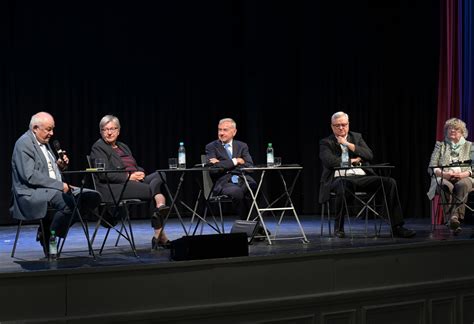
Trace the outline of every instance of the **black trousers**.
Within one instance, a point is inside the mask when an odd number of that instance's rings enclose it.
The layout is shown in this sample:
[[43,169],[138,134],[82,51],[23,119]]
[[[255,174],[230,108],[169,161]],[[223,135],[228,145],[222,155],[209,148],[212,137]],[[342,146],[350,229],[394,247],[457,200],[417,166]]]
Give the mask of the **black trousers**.
[[[241,178],[237,184],[230,182],[224,184],[221,191],[216,194],[221,194],[226,195],[232,198],[232,206],[234,211],[241,220],[246,220],[247,218],[250,207],[252,200],[248,191],[247,187],[243,181]],[[256,183],[250,182],[249,184],[252,190],[256,190]]]
[[[73,192],[65,193],[58,190],[48,203],[50,207],[51,207],[57,210],[51,218],[48,214],[44,219],[43,222],[45,229],[48,233],[53,229],[58,237],[64,237],[67,231],[69,223],[74,224],[71,221],[72,213],[74,209],[74,201],[77,197],[79,190],[74,190]],[[94,209],[100,204],[101,199],[99,193],[93,190],[85,189],[84,190],[79,201],[78,209],[82,216]]]
[[351,192],[353,193],[362,191],[368,193],[377,191],[383,183],[384,188],[385,190],[389,215],[390,213],[391,226],[396,226],[404,224],[401,207],[400,205],[396,181],[392,177],[366,175],[364,176],[335,177],[331,185],[331,189],[336,195],[336,207],[338,211],[336,214],[336,218],[335,229],[343,230],[344,222],[344,213],[345,209],[343,200],[345,195],[346,201],[350,201],[353,198]]
[[[143,181],[130,181],[128,182],[122,197],[122,199],[135,199],[146,200],[150,201],[149,213],[151,217],[151,226],[155,229],[161,228],[163,224],[163,220],[161,216],[156,212],[155,213],[156,206],[154,198],[156,195],[162,193],[161,189],[163,181],[159,173],[157,171],[146,176]],[[119,196],[123,186],[117,186],[114,193],[115,197]],[[164,180],[166,181],[166,175],[162,174]]]

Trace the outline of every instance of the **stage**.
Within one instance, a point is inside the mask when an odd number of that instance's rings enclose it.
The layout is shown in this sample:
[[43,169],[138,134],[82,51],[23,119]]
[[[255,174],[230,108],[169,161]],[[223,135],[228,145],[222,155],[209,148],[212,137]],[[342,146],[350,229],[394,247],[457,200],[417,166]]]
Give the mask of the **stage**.
[[[89,256],[83,232],[78,224],[73,225],[60,259],[51,263],[44,259],[40,244],[35,241],[36,225],[23,226],[15,257],[10,257],[16,230],[14,226],[0,227],[0,242],[1,322],[10,321],[81,322],[86,320],[101,322],[190,322],[198,320],[207,323],[237,322],[248,323],[383,323],[418,323],[471,323],[474,318],[474,254],[473,225],[464,225],[461,233],[455,237],[445,226],[439,225],[432,233],[429,219],[407,219],[406,226],[418,232],[413,239],[392,239],[387,225],[383,224],[380,237],[373,238],[374,228],[370,221],[367,238],[363,221],[352,222],[353,239],[346,225],[346,238],[329,238],[326,225],[324,237],[320,237],[319,216],[302,216],[301,221],[309,242],[304,244],[301,240],[280,240],[269,246],[266,242],[255,242],[249,246],[249,257],[242,257],[172,262],[169,250],[151,251],[152,228],[147,220],[132,221],[139,258],[134,256],[127,242],[122,239],[117,247],[114,246],[116,235],[112,233],[102,255],[94,259]],[[183,236],[183,229],[176,219],[170,219],[165,228],[171,241]],[[297,234],[299,230],[295,221],[286,221],[280,228],[279,237],[283,238]],[[102,227],[93,249],[99,249],[105,231]],[[228,218],[225,223],[226,231],[230,230],[234,219]],[[271,231],[275,231],[275,220],[267,222]],[[210,228],[204,227],[204,234],[212,233]]]

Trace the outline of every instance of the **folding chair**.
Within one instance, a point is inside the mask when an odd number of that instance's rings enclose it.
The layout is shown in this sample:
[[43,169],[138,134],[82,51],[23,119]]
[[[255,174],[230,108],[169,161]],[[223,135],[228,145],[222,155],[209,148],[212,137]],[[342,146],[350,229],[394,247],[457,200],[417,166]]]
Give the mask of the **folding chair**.
[[[118,246],[119,239],[122,237],[128,241],[135,256],[138,257],[135,244],[129,208],[133,206],[148,204],[151,202],[138,199],[123,199],[118,203],[118,207],[114,202],[101,202],[98,208],[99,213],[95,213],[98,219],[91,239],[91,245],[94,242],[99,228],[103,223],[107,228],[107,230],[98,255],[101,255],[109,235],[111,229],[113,229],[118,235],[115,246]],[[112,223],[103,216],[109,212],[114,217],[118,218],[119,223],[115,224]],[[92,178],[92,183],[95,191],[97,189],[95,175]],[[92,165],[89,154],[86,157],[89,167]],[[115,228],[120,223],[120,229]],[[119,210],[115,209],[119,208]]]
[[[202,171],[203,179],[203,184],[202,188],[204,196],[204,198],[206,201],[203,217],[198,219],[198,223],[195,228],[193,234],[194,235],[201,221],[206,222],[207,215],[208,211],[208,206],[217,204],[218,206],[220,222],[220,227],[219,233],[225,233],[224,222],[223,216],[222,203],[232,203],[232,199],[226,195],[215,195],[213,192],[214,184],[210,175],[209,171]],[[201,163],[204,165],[208,163],[206,155],[201,155]],[[216,229],[219,229],[218,223],[214,215],[211,210],[211,212]],[[192,226],[194,218],[194,214],[191,220],[191,226]],[[201,224],[201,235],[203,230],[203,224]]]
[[[11,257],[14,258],[18,241],[19,239],[22,226],[25,223],[36,223],[39,221],[42,233],[46,232],[44,230],[43,217],[35,220],[30,220],[26,221],[24,220],[18,219],[18,223],[14,242],[11,254]],[[46,244],[50,243],[45,241],[47,240],[46,239],[44,234],[42,237],[43,243],[42,241],[43,251],[46,258],[48,257],[47,248]],[[56,211],[56,209],[52,208],[48,208],[47,212],[45,216],[46,217],[47,217],[49,213]],[[13,218],[15,218],[14,215]]]
[[[456,202],[447,203],[443,203],[440,194],[436,193],[434,197],[430,201],[430,208],[431,218],[432,232],[436,227],[436,225],[442,224],[444,225],[448,223],[447,215],[445,214],[443,206],[448,205],[455,205]],[[457,207],[458,208],[462,205],[468,210],[472,213],[474,212],[474,208],[470,206],[468,202],[463,202],[467,197],[474,192],[474,188],[472,188],[465,196],[462,200],[462,204]],[[453,197],[454,200],[459,199],[454,196]]]
[[[354,218],[359,219],[365,212],[365,229],[366,237],[368,237],[368,230],[369,210],[374,216],[374,220],[376,216],[382,220],[381,216],[375,209],[377,206],[375,202],[375,198],[380,189],[379,189],[372,193],[348,191],[359,205],[361,206]],[[331,200],[335,201],[336,197],[336,193],[332,192],[331,191],[329,200],[321,204],[321,212],[320,235],[323,236],[324,232],[324,225],[325,219],[327,219],[328,225],[329,236],[332,236],[331,227]],[[345,198],[343,202],[344,206],[339,207],[344,209],[344,215],[340,215],[345,218],[346,216],[351,236],[352,236],[352,229],[350,221],[350,215],[349,210],[352,210],[355,205],[348,205]],[[377,229],[377,225],[374,221],[374,234],[376,238],[380,234],[381,226],[381,221]],[[337,207],[334,201],[334,215],[336,214],[338,206]]]

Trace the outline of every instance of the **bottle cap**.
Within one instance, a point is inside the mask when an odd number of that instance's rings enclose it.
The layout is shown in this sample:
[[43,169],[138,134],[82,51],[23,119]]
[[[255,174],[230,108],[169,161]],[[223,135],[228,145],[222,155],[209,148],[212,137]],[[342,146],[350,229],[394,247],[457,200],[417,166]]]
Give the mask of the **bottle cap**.
[[179,145],[184,145],[184,142],[180,142]]
[[268,146],[271,147],[272,147],[272,143],[268,143]]
[[55,235],[55,230],[51,230],[51,234],[54,235]]

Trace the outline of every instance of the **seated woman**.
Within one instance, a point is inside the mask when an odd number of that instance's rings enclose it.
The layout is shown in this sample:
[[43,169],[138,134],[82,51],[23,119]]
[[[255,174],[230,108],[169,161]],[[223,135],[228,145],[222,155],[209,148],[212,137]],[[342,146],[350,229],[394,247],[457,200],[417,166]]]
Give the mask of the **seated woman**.
[[[429,164],[430,167],[443,166],[451,166],[448,168],[428,168],[428,172],[432,177],[430,189],[427,194],[430,200],[434,198],[435,193],[440,194],[443,207],[444,214],[449,220],[450,228],[455,231],[460,231],[460,221],[464,220],[465,206],[468,194],[473,187],[472,171],[470,166],[459,166],[460,162],[471,160],[473,147],[471,142],[465,139],[468,135],[466,124],[461,120],[457,118],[451,118],[445,122],[444,129],[444,141],[441,142],[437,141]],[[436,176],[433,176],[433,171]]]
[[[152,239],[152,249],[156,249],[160,246],[166,248],[170,247],[169,241],[166,235],[162,230],[163,216],[167,215],[169,207],[165,205],[165,198],[161,191],[162,179],[157,172],[147,175],[145,174],[144,169],[138,166],[129,147],[125,144],[117,140],[120,133],[120,123],[118,118],[112,115],[106,115],[100,121],[99,126],[101,138],[94,143],[91,150],[91,160],[103,159],[106,169],[120,169],[127,170],[132,172],[122,197],[124,199],[138,199],[151,201],[151,220],[154,231],[154,235]],[[104,201],[109,202],[113,201],[107,182],[109,183],[114,196],[117,200],[122,190],[123,186],[129,174],[123,173],[109,173],[107,176],[101,175],[97,184],[97,189],[102,195]]]

